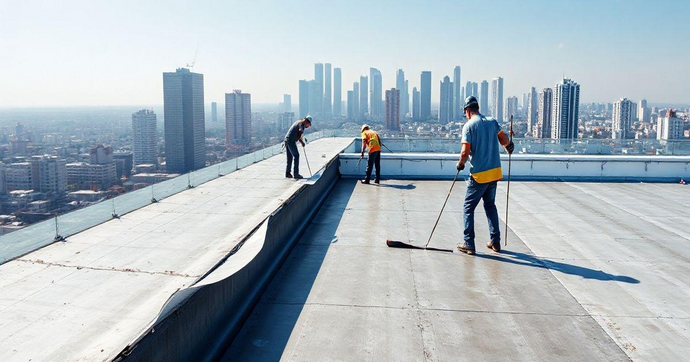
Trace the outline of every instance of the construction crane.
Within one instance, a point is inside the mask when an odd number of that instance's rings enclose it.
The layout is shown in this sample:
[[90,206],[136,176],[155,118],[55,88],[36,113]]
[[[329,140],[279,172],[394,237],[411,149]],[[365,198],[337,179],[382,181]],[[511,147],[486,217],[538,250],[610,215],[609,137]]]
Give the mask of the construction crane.
[[194,56],[193,60],[191,63],[187,63],[186,66],[191,71],[192,71],[195,65],[198,51],[199,45],[198,47],[198,43],[197,45]]

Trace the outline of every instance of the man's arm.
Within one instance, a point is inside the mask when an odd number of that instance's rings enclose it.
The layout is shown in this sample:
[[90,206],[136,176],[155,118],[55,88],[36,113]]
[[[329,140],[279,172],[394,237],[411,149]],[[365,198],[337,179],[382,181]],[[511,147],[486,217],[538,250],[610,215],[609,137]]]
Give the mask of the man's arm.
[[362,137],[362,146],[360,158],[363,158],[364,156],[365,151],[367,147],[367,143],[368,143],[366,138],[364,137]]
[[507,152],[512,154],[514,150],[514,144],[506,134],[502,131],[498,133],[498,139],[501,145],[504,146]]
[[459,171],[463,170],[468,159],[470,154],[470,143],[462,143],[462,148],[458,164],[457,163],[457,168]]

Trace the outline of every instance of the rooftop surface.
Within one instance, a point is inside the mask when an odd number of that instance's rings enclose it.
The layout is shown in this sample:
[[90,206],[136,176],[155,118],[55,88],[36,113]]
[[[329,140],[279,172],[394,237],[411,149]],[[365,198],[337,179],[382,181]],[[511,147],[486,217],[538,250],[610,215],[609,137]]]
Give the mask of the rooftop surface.
[[[281,154],[198,186],[69,237],[65,243],[55,243],[0,266],[0,361],[54,360],[107,360],[113,358],[154,320],[163,305],[174,292],[195,282],[231,250],[241,238],[308,181],[284,179],[285,155]],[[351,142],[352,138],[330,138],[312,142],[307,146],[309,161],[315,173]],[[303,158],[302,174],[309,175]]]
[[[226,360],[681,360],[690,355],[690,293],[689,264],[690,187],[672,184],[519,182],[511,183],[511,194],[508,245],[500,255],[483,247],[489,233],[481,205],[476,213],[478,255],[387,248],[384,241],[388,238],[424,244],[450,185],[450,181],[386,181],[379,187],[362,185],[353,180],[342,179],[301,238],[225,355]],[[452,249],[461,239],[464,182],[458,182],[430,245]],[[505,183],[500,183],[497,198],[500,217],[504,219]]]

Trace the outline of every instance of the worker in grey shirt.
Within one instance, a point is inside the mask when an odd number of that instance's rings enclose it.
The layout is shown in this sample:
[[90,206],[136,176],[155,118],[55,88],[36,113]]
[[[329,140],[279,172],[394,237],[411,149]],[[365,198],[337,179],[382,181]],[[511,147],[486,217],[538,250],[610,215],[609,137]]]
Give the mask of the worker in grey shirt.
[[310,127],[312,122],[312,117],[308,115],[304,119],[297,121],[291,126],[286,135],[284,143],[287,156],[287,163],[285,175],[286,178],[292,178],[293,176],[290,172],[294,158],[294,178],[299,179],[303,178],[299,173],[299,157],[300,157],[296,143],[298,140],[304,148],[305,143],[302,138],[305,129]]

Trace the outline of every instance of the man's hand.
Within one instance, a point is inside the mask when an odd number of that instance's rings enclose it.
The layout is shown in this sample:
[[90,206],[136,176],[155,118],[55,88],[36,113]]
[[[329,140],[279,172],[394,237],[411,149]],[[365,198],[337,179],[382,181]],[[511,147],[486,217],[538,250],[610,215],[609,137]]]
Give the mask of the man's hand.
[[465,166],[464,163],[458,162],[456,166],[457,170],[460,171],[464,170]]
[[362,159],[364,156],[364,151],[362,151],[360,155],[360,159]]
[[506,151],[510,154],[512,154],[514,150],[514,144],[512,140],[505,146]]
[[302,146],[304,147],[305,146],[305,142],[304,141],[300,139],[301,140],[299,140]]

